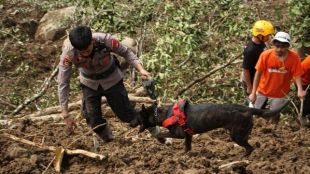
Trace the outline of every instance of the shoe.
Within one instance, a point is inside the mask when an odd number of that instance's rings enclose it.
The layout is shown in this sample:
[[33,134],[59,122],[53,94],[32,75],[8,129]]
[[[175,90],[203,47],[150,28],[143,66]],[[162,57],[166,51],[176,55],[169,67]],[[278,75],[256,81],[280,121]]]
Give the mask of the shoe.
[[114,138],[114,137],[111,130],[109,125],[104,126],[106,127],[101,131],[102,132],[98,134],[99,137],[106,142],[111,142]]

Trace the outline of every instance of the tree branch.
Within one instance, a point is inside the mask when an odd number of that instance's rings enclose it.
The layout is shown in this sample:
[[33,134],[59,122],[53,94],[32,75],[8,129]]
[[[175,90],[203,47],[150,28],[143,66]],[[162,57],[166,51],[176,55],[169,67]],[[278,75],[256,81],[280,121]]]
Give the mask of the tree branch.
[[27,99],[12,112],[9,116],[11,116],[15,115],[21,111],[21,110],[25,108],[26,104],[27,106],[28,104],[42,96],[46,91],[50,84],[50,83],[52,80],[56,75],[58,71],[58,67],[56,67],[51,74],[49,78],[45,80],[39,92],[39,93],[36,94],[32,97]]
[[234,61],[242,56],[242,54],[240,54],[232,58],[225,63],[217,66],[217,67],[214,68],[210,71],[204,76],[193,81],[188,85],[184,88],[178,91],[174,98],[177,99],[177,97],[184,93],[186,91],[197,83],[199,83],[203,81],[207,78],[209,77],[218,71],[234,63]]
[[[7,133],[2,133],[1,135],[4,137],[8,138],[21,143],[36,147],[40,149],[46,150],[54,152],[57,148],[58,147],[52,146],[41,145],[31,141],[21,138],[18,137]],[[64,149],[66,154],[71,155],[83,155],[92,158],[102,160],[106,158],[107,158],[107,156],[99,154],[98,154],[84,150],[80,149],[76,149],[72,150],[68,149]]]

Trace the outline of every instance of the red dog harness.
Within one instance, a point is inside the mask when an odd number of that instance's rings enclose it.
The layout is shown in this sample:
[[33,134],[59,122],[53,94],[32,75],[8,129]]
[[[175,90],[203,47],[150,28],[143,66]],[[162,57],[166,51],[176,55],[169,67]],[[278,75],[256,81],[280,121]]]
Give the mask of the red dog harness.
[[186,122],[186,116],[184,112],[187,101],[183,99],[182,99],[175,103],[172,109],[172,115],[168,117],[168,118],[163,121],[162,126],[166,128],[177,123],[181,126],[186,133],[190,135],[193,135],[194,133],[192,129]]

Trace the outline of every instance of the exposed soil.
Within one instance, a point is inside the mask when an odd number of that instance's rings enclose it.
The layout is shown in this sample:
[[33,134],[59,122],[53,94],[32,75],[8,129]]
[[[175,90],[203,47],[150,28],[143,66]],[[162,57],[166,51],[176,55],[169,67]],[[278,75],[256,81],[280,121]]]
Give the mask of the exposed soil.
[[[147,174],[156,173],[178,173],[182,174],[215,173],[271,173],[278,174],[287,173],[306,174],[310,173],[310,140],[309,129],[299,129],[296,122],[283,118],[275,131],[274,126],[260,119],[256,119],[249,143],[255,147],[255,151],[248,157],[243,157],[244,149],[230,141],[229,136],[225,130],[219,129],[194,137],[192,152],[184,153],[184,141],[173,139],[171,144],[161,144],[146,132],[139,134],[137,129],[131,129],[125,124],[119,122],[113,115],[107,118],[112,126],[115,140],[109,143],[99,140],[100,145],[97,154],[107,154],[108,158],[101,161],[79,155],[73,156],[65,156],[62,166],[62,173],[86,174],[95,173],[122,173],[126,174],[139,173]],[[1,98],[0,109],[5,114],[10,113],[17,103],[25,100],[15,98],[19,96],[28,96],[41,86],[44,78],[48,77],[53,68],[57,63],[62,41],[41,44],[34,41],[33,36],[37,25],[45,11],[38,6],[32,6],[31,4],[14,1],[5,1],[0,7],[1,31],[6,31],[0,35],[0,50],[6,54],[1,54],[0,65],[0,94]],[[73,135],[66,135],[65,126],[62,122],[47,121],[43,122],[37,122],[25,121],[16,123],[9,127],[0,127],[1,131],[41,144],[55,146],[61,146],[71,149],[82,149],[94,152],[93,137],[89,132],[84,120],[80,120],[78,127]],[[10,173],[56,173],[53,166],[48,167],[54,156],[52,152],[40,149],[11,140],[0,135],[0,173],[6,174]],[[58,98],[50,93],[55,93],[56,83],[54,80],[47,97],[35,104],[50,104],[48,100]],[[249,164],[219,169],[219,166],[240,160],[248,160]],[[29,112],[36,107],[32,103],[24,112]],[[6,34],[17,30],[16,35]]]
[[[173,139],[171,144],[160,144],[147,132],[139,134],[137,129],[132,129],[119,122],[114,116],[107,118],[112,126],[115,140],[109,143],[99,140],[99,146],[98,153],[108,155],[108,158],[101,161],[82,156],[66,156],[62,165],[62,173],[280,173],[294,173],[298,174],[310,172],[310,142],[309,129],[298,129],[297,125],[282,121],[276,130],[273,125],[268,124],[265,120],[255,120],[255,125],[249,142],[256,148],[250,157],[243,157],[244,149],[230,141],[229,136],[225,130],[220,129],[196,136],[193,140],[193,148],[191,152],[184,153],[184,140]],[[65,129],[65,125],[48,121],[40,123],[23,122],[15,124],[4,131],[23,138],[33,141],[39,144],[68,147],[70,149],[82,149],[95,152],[92,135],[86,134],[89,130],[82,119],[77,129],[73,135],[67,135]],[[3,137],[1,137],[0,142],[1,147],[0,156],[0,173],[42,173],[54,157],[53,153],[35,148]],[[234,167],[218,169],[221,165],[240,160],[249,160],[249,164]],[[52,166],[47,169],[46,173],[56,173]],[[69,147],[72,142],[76,142]]]

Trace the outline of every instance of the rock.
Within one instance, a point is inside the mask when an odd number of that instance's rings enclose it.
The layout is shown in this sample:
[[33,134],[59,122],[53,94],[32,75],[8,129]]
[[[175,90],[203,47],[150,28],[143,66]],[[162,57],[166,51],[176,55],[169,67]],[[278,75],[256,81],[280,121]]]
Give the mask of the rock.
[[53,11],[46,13],[40,21],[39,25],[35,34],[35,40],[42,42],[50,41],[54,41],[66,35],[66,29],[69,28],[69,22],[65,23],[64,19],[68,18],[71,16],[73,16],[75,11],[76,7],[72,6],[69,7]]

